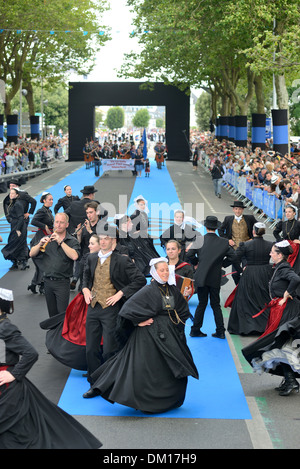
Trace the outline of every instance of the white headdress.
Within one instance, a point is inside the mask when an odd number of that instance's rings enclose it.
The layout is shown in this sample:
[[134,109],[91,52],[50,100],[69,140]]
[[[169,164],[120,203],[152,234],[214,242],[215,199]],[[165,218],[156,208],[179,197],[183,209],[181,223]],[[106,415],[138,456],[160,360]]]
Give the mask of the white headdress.
[[[151,259],[149,263],[150,267],[150,274],[158,283],[162,284],[164,283],[158,274],[156,270],[155,265],[160,262],[164,262],[168,264],[168,259],[164,257],[159,257],[161,258],[157,258]],[[168,284],[171,285],[176,285],[175,276],[174,274],[174,278],[172,274],[171,279],[169,275]]]
[[144,211],[147,213],[149,213],[148,202],[141,194],[134,199],[134,204],[136,208],[140,210],[140,206],[139,208],[137,201],[139,200],[143,200],[145,203],[145,207]]
[[14,300],[13,295],[13,291],[8,289],[0,288],[0,298],[7,301],[12,301]]

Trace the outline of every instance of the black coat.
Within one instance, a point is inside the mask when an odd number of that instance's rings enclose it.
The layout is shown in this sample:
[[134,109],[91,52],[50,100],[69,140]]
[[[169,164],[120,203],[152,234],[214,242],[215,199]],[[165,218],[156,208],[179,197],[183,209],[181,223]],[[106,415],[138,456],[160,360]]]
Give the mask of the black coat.
[[265,240],[261,237],[256,237],[246,242],[242,242],[236,250],[236,254],[240,263],[244,258],[247,265],[258,265],[269,264],[270,260],[270,253],[273,243]]
[[56,214],[59,210],[62,207],[64,211],[70,206],[73,201],[79,200],[81,199],[77,196],[70,195],[72,196],[68,197],[70,196],[65,196],[59,199],[57,203],[55,204],[54,209],[54,213]]
[[[18,198],[13,201],[12,205],[8,209],[7,219],[11,226],[11,230],[6,244],[1,251],[5,259],[13,261],[23,261],[27,259],[29,250],[27,244],[27,224],[24,218],[23,204]],[[21,232],[20,236],[17,235],[17,231]]]
[[[64,212],[69,216],[69,223],[68,232],[73,233],[76,229],[78,225],[84,223],[87,217],[86,214],[85,204],[91,202],[91,199],[85,197],[81,199],[73,201],[70,205]],[[108,212],[100,206],[100,213],[99,220],[108,215]]]
[[[127,299],[130,297],[146,284],[146,280],[144,275],[139,270],[128,256],[121,254],[115,251],[111,254],[110,271],[110,278],[113,285],[117,291],[122,290],[124,294],[123,298]],[[98,260],[98,253],[92,253],[87,256],[83,277],[82,288],[87,288],[91,289],[93,284],[95,271]]]
[[300,283],[300,277],[295,272],[288,262],[284,261],[278,263],[274,268],[274,273],[269,285],[269,289],[271,298],[283,297],[284,293],[286,290],[293,296],[296,290]]
[[[24,214],[26,213],[33,214],[37,204],[36,200],[32,197],[25,191],[20,190],[18,200],[22,203]],[[7,218],[8,212],[8,208],[10,204],[10,198],[8,194],[4,199],[3,202],[3,207],[6,218]]]
[[103,444],[72,417],[49,400],[27,379],[26,375],[38,358],[37,352],[23,336],[16,326],[7,318],[0,321],[0,334],[1,352],[0,365],[8,366],[8,371],[16,378],[13,382],[0,386],[0,449],[97,449]]
[[53,229],[54,219],[51,209],[48,209],[44,206],[39,209],[38,209],[33,218],[31,222],[32,225],[37,227],[41,230],[45,230],[45,226],[48,226],[49,229]]
[[241,272],[237,257],[233,248],[229,245],[228,240],[221,238],[214,233],[207,233],[204,237],[203,247],[198,251],[198,257],[199,263],[194,275],[195,282],[194,287],[196,288],[205,286],[220,287],[221,281],[222,267],[226,267],[232,264],[238,272]]
[[[231,239],[232,239],[232,226],[234,219],[234,215],[230,215],[232,216],[226,216],[223,221],[219,229],[218,230],[219,235],[224,238]],[[249,238],[253,238],[253,227],[256,222],[257,221],[253,215],[242,215],[245,220],[247,225]]]
[[295,240],[300,238],[300,221],[294,219],[290,221],[289,220],[281,221],[278,222],[273,232],[273,234],[277,242],[278,242],[284,239],[285,240]]

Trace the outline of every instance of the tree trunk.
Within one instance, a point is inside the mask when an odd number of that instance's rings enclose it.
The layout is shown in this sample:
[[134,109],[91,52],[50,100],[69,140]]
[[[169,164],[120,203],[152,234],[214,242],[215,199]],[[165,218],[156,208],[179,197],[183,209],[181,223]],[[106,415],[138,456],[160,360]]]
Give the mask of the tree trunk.
[[257,109],[257,113],[260,114],[265,114],[265,103],[263,89],[263,80],[262,75],[257,75],[259,76],[255,76],[254,81],[256,99]]
[[28,105],[29,111],[29,116],[34,116],[35,114],[35,108],[33,96],[33,88],[31,83],[29,82],[28,82],[24,84],[24,89],[28,90],[27,91],[26,100]]
[[277,99],[277,104],[279,109],[288,109],[288,93],[286,85],[285,76],[286,75],[275,75],[275,83]]
[[[279,109],[288,109],[288,95],[285,78],[284,69],[282,65],[282,57],[281,59],[282,46],[280,40],[278,43],[277,50],[275,54],[275,63],[279,71],[279,74],[275,74],[275,85],[277,97],[277,104]],[[285,25],[283,21],[278,21],[276,18],[275,35],[276,33],[279,37],[283,35],[285,29]]]

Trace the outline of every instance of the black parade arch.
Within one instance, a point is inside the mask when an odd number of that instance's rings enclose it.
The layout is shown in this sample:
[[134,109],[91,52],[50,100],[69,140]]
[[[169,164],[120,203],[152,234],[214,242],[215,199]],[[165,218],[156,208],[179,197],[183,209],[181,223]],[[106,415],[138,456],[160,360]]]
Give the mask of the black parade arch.
[[189,137],[190,113],[190,99],[188,94],[171,85],[166,85],[162,83],[153,83],[150,89],[141,89],[142,82],[69,82],[69,161],[77,161],[82,160],[83,156],[82,150],[87,139],[94,138],[94,119],[96,106],[165,106],[166,112],[166,117],[165,121],[166,129],[166,143],[168,150],[168,156],[169,160],[186,161],[190,160]]

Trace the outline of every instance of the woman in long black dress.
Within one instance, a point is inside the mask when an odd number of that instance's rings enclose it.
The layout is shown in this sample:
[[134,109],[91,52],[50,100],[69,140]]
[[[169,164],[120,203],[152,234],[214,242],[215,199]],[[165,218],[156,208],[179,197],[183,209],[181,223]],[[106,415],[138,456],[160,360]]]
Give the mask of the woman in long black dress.
[[151,262],[151,273],[153,280],[130,298],[121,309],[119,313],[121,318],[132,325],[133,331],[125,345],[116,355],[108,360],[96,370],[93,376],[94,383],[92,387],[94,394],[98,393],[110,402],[115,402],[149,413],[161,413],[182,405],[185,398],[188,375],[198,379],[198,372],[187,344],[184,330],[185,322],[189,317],[189,311],[188,304],[175,285],[168,285],[169,271],[166,258],[158,258]]
[[[86,350],[86,315],[88,306],[81,291],[80,291],[69,304],[65,312],[49,318],[41,322],[40,326],[43,330],[47,330],[45,343],[48,351],[52,356],[60,362],[69,367],[78,370],[87,371]],[[89,253],[100,252],[100,242],[98,234],[92,234],[89,240]]]
[[253,239],[239,245],[236,251],[240,263],[244,258],[246,263],[239,283],[235,288],[233,301],[225,302],[225,307],[231,306],[231,310],[228,323],[228,331],[232,334],[239,334],[243,335],[256,334],[260,335],[264,332],[268,317],[266,311],[254,320],[253,316],[260,311],[269,301],[268,283],[272,275],[272,266],[270,263],[270,253],[273,243],[262,239],[265,232],[265,224],[258,222],[254,225],[253,232]]
[[276,242],[283,240],[288,240],[291,245],[293,249],[293,253],[288,257],[288,261],[294,269],[296,273],[300,274],[300,257],[299,253],[300,239],[300,221],[296,217],[297,210],[294,205],[288,204],[285,209],[286,220],[278,222],[273,232]]
[[[51,235],[53,231],[54,217],[52,213],[51,208],[53,204],[53,196],[48,192],[44,192],[41,197],[40,202],[44,205],[39,209],[37,210],[31,222],[32,225],[37,227],[38,229],[30,244],[31,247],[36,245],[44,236]],[[36,287],[39,286],[40,293],[43,293],[43,268],[42,253],[40,256],[39,254],[32,259],[35,266],[35,273],[30,284],[27,289],[36,295]]]
[[300,278],[287,261],[288,256],[291,254],[292,248],[286,239],[272,246],[271,257],[274,263],[274,272],[269,284],[270,302],[262,311],[267,310],[269,315],[268,321],[265,332],[253,343],[243,349],[242,353],[257,373],[270,372],[268,373],[281,376],[284,378],[280,385],[276,388],[281,396],[287,396],[294,390],[299,391],[299,384],[296,378],[300,378],[300,359],[298,346],[300,337],[300,302],[298,298],[293,296],[300,283]]
[[96,449],[101,447],[102,443],[96,438],[84,427],[72,417],[46,398],[26,377],[26,375],[38,358],[38,353],[22,335],[16,326],[12,324],[6,315],[13,311],[13,291],[0,288],[0,341],[2,345],[0,360],[0,449]]
[[10,202],[7,208],[7,219],[11,225],[11,229],[6,246],[1,250],[4,258],[13,262],[10,270],[18,269],[19,264],[22,271],[29,267],[28,260],[29,250],[27,244],[27,225],[24,218],[24,210],[23,205],[19,199],[19,190],[13,187],[10,191]]

